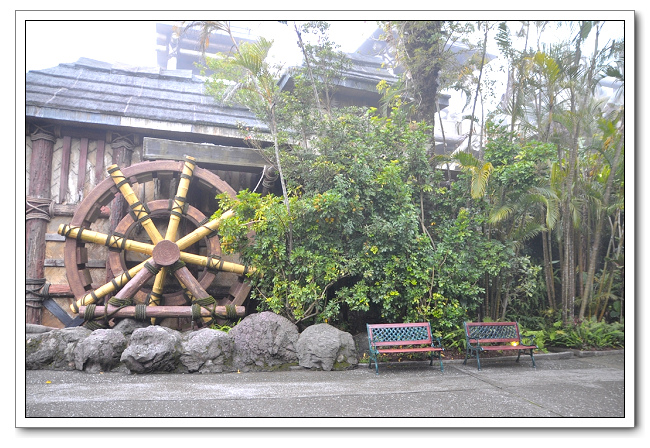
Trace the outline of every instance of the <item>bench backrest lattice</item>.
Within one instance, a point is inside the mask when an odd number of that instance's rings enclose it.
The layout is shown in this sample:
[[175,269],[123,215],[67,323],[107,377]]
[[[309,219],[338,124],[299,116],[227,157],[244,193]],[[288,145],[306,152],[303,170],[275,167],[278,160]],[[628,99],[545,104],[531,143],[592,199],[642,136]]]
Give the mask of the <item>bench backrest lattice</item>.
[[485,342],[520,342],[520,335],[518,326],[516,322],[503,322],[487,323],[484,322],[480,323],[466,323],[466,337],[472,341]]
[[375,346],[406,345],[432,344],[432,336],[429,324],[415,324],[402,324],[398,327],[390,324],[384,324],[368,325],[369,338]]

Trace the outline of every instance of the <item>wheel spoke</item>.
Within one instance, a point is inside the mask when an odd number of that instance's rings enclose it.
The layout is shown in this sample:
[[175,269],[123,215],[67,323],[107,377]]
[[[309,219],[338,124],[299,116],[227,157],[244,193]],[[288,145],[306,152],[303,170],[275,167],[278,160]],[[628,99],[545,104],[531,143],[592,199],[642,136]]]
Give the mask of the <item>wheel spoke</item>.
[[[156,274],[152,288],[149,298],[148,306],[157,306],[161,305],[163,295],[164,283],[167,273],[167,268],[163,267],[158,274]],[[151,322],[154,326],[156,322],[156,318],[152,318]]]
[[207,237],[216,231],[222,222],[229,217],[233,215],[233,210],[228,210],[222,214],[222,216],[217,219],[208,221],[200,226],[192,232],[177,241],[178,246],[181,251],[205,237]]
[[195,298],[196,299],[206,299],[211,297],[199,283],[194,277],[186,266],[182,266],[173,271],[174,275],[184,288],[187,288],[193,297],[193,302]]
[[142,226],[153,242],[155,244],[162,240],[162,236],[155,226],[149,215],[149,211],[145,203],[139,200],[132,187],[117,165],[112,165],[107,168],[107,171],[129,205],[136,221],[140,222]]
[[[168,226],[165,235],[165,239],[175,242],[177,238],[177,231],[182,218],[186,213],[187,195],[195,167],[194,158],[187,156],[180,176],[176,195],[170,200],[170,217]],[[160,272],[156,275],[150,298],[149,306],[160,306],[163,293],[163,288],[167,270],[163,267]],[[152,318],[150,323],[155,324],[155,318]]]
[[170,214],[170,218],[165,237],[165,239],[172,241],[176,241],[177,232],[181,219],[185,214],[187,193],[192,179],[193,173],[195,167],[194,158],[186,156],[186,160],[181,173],[178,185],[176,196],[171,199]]
[[71,310],[77,314],[79,311],[80,307],[98,302],[102,298],[118,290],[129,281],[144,268],[146,262],[152,262],[151,258],[143,262],[127,271],[114,278],[114,279],[85,295],[70,306]]
[[128,239],[122,236],[114,234],[110,235],[90,230],[83,227],[71,226],[62,223],[57,230],[58,234],[66,237],[107,246],[110,249],[127,250],[140,253],[147,255],[151,255],[155,246],[150,244]]
[[229,272],[244,275],[255,272],[255,268],[235,263],[226,261],[218,257],[209,257],[183,252],[181,251],[180,258],[183,262],[195,265],[206,267],[211,270]]
[[160,268],[153,260],[148,260],[143,263],[144,270],[142,269],[130,280],[124,286],[114,297],[119,300],[131,299],[134,294],[150,279],[155,275],[156,275]]

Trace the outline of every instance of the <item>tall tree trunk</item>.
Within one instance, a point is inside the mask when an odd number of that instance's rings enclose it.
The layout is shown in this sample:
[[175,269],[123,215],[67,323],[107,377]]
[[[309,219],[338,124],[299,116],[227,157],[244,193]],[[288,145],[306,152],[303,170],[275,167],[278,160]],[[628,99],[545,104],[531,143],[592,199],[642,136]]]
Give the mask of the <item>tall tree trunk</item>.
[[467,152],[470,153],[471,151],[471,142],[473,133],[474,125],[475,114],[477,101],[479,96],[481,82],[487,46],[488,34],[489,27],[487,22],[485,22],[485,31],[484,36],[483,47],[478,79],[477,84],[473,105],[471,118],[470,125],[470,129],[468,139],[468,145]]
[[[599,211],[599,219],[597,220],[596,227],[594,234],[587,273],[587,278],[583,295],[582,300],[585,303],[590,300],[593,286],[597,260],[597,256],[600,249],[602,229],[604,218],[604,211],[609,204],[611,193],[613,183],[618,166],[623,144],[624,128],[624,115],[622,119],[621,137],[617,145],[614,159],[607,182],[605,193],[603,199],[602,207]],[[580,309],[580,318],[584,318],[584,308]]]
[[554,288],[554,277],[553,272],[551,250],[549,242],[549,232],[543,230],[542,235],[542,242],[543,250],[544,266],[545,278],[547,293],[548,304],[550,309],[555,309]]

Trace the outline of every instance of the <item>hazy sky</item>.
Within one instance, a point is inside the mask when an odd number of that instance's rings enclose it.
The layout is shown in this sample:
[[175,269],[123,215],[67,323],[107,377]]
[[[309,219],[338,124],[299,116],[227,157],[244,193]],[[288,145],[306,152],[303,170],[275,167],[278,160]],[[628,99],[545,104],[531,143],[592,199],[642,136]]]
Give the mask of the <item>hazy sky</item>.
[[[82,57],[94,59],[110,63],[123,63],[136,66],[153,67],[157,66],[156,51],[156,21],[54,21],[50,20],[36,21],[28,20],[26,24],[25,55],[25,71],[38,70],[76,61]],[[273,51],[286,53],[282,58],[289,64],[296,63],[295,59],[300,57],[292,24],[284,25],[274,21],[249,21],[253,32],[275,40]],[[341,50],[349,52],[356,50],[361,44],[376,28],[376,21],[333,22],[330,29],[330,38],[341,45]],[[234,24],[244,24],[244,22],[234,22]]]

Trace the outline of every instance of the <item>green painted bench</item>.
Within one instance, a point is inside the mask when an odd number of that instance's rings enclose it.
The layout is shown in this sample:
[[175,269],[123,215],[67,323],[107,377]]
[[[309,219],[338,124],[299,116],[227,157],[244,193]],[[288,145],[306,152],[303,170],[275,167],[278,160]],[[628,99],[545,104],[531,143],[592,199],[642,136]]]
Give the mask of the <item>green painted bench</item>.
[[476,357],[478,370],[481,370],[480,357],[480,353],[486,351],[509,350],[517,350],[518,354],[516,362],[518,362],[522,352],[529,351],[532,362],[532,366],[536,367],[533,354],[533,350],[539,348],[533,343],[534,336],[528,338],[529,345],[523,344],[519,329],[518,322],[464,322],[466,341],[466,356],[463,364],[467,363],[468,358]]
[[377,356],[381,354],[408,353],[416,353],[420,352],[431,353],[430,358],[430,366],[432,366],[434,357],[440,360],[440,370],[443,371],[441,352],[444,351],[440,338],[433,338],[429,321],[422,323],[380,324],[367,324],[367,331],[369,343],[369,358],[370,356],[369,369],[374,361],[377,376],[378,374],[378,365]]

